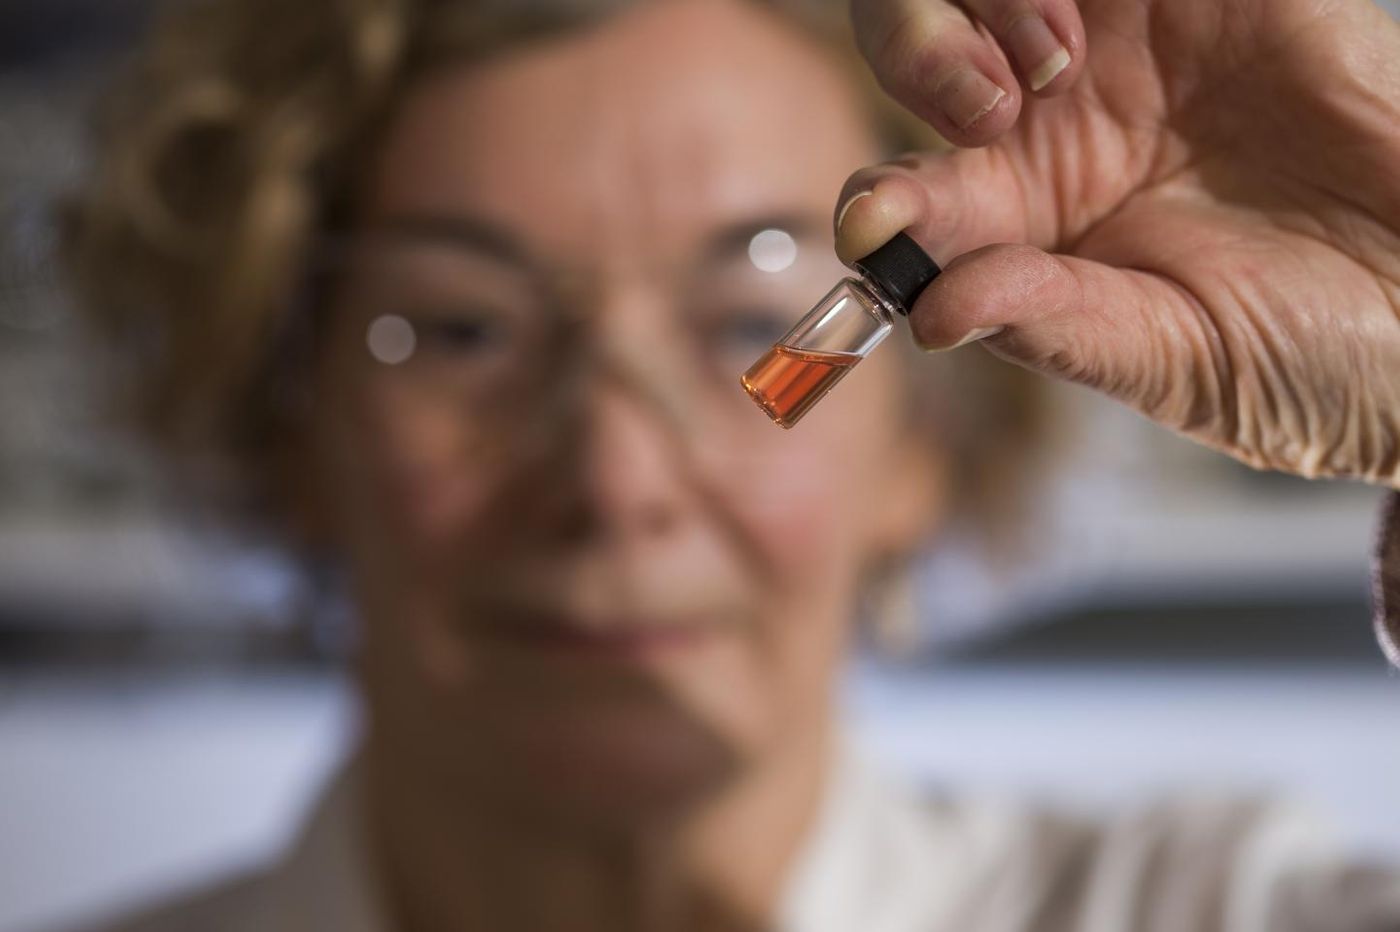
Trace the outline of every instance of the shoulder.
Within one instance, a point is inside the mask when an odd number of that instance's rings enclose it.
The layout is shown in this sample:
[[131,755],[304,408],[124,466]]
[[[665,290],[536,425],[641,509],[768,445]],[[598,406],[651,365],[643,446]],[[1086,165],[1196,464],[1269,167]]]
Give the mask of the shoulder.
[[1400,911],[1387,905],[1398,878],[1392,873],[1366,870],[1335,855],[1327,834],[1303,811],[1263,799],[1203,795],[1167,798],[1108,817],[1092,818],[1050,808],[941,802],[932,804],[933,828],[953,834],[969,865],[977,865],[967,889],[965,925],[991,921],[1001,927],[1042,932],[1079,932],[1086,929],[1133,929],[1140,932],[1185,928],[1207,932],[1268,932],[1392,928],[1362,920],[1339,924],[1339,908],[1358,909],[1362,901],[1344,902],[1341,890],[1367,890],[1369,913],[1395,921]]
[[382,914],[375,875],[370,866],[361,818],[358,785],[353,766],[348,766],[331,780],[297,835],[283,852],[259,869],[201,889],[119,919],[88,927],[89,932],[268,932],[324,930],[328,932],[376,932],[387,927]]
[[252,872],[179,893],[164,901],[146,905],[114,918],[81,926],[79,932],[209,932],[249,932],[266,928],[270,884],[265,873]]
[[1157,918],[1147,929],[1168,928],[1168,915],[1191,915],[1194,928],[1238,932],[1388,932],[1400,929],[1400,871],[1392,864],[1370,863],[1337,846],[1331,833],[1305,809],[1265,799],[1194,797],[1162,802],[1105,825],[1096,858],[1096,886],[1085,901],[1106,914],[1130,918],[1129,910]]

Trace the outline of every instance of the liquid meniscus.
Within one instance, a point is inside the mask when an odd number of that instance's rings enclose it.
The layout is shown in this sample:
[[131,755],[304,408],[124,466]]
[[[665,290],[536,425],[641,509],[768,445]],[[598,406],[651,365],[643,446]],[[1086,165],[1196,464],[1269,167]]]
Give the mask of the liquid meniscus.
[[778,343],[753,365],[741,378],[744,389],[775,423],[784,428],[792,428],[862,357],[856,354],[821,352],[797,349]]

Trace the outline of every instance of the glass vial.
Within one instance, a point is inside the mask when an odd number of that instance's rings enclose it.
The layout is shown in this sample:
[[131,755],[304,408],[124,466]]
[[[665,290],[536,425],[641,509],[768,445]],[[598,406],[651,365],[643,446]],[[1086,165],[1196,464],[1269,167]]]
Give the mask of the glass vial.
[[776,424],[790,429],[860,361],[878,346],[893,328],[895,315],[904,316],[925,287],[939,275],[939,266],[909,237],[901,232],[879,249],[853,264],[860,277],[843,279],[740,378],[744,389]]

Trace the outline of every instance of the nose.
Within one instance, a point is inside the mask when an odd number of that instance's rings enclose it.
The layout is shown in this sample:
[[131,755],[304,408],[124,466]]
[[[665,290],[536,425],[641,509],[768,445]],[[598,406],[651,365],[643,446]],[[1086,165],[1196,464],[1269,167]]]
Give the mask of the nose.
[[578,460],[577,490],[580,506],[596,533],[620,543],[649,542],[675,533],[684,516],[688,495],[683,446],[675,435],[678,425],[670,422],[662,408],[635,382],[603,375],[592,388],[585,413]]
[[595,359],[588,375],[572,385],[567,414],[553,423],[547,448],[514,476],[516,491],[513,521],[517,530],[539,543],[576,544],[588,540],[628,548],[676,535],[697,500],[695,468],[688,455],[684,421],[656,381],[659,375],[605,354]]

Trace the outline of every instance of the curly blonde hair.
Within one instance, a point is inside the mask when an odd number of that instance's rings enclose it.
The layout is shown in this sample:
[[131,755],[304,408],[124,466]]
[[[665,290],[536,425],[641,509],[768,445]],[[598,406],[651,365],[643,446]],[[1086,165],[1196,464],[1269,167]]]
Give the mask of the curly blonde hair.
[[[68,252],[78,296],[133,379],[135,409],[149,435],[204,479],[213,478],[246,515],[252,503],[276,513],[289,494],[286,467],[303,413],[296,403],[296,329],[318,232],[343,220],[364,161],[394,106],[417,77],[445,62],[478,59],[552,35],[584,28],[639,0],[537,0],[525,3],[434,0],[208,0],[179,7],[164,19],[107,100],[97,125],[96,161],[88,182],[69,205]],[[962,366],[957,404],[939,413],[940,433],[950,438],[969,500],[990,501],[1002,477],[996,464],[1013,462],[1040,420],[1035,399],[1015,370],[999,365],[1000,374]],[[844,16],[829,3],[753,0],[790,20],[850,65],[852,81],[862,84],[892,151],[938,144],[936,138],[878,93],[845,34]]]

